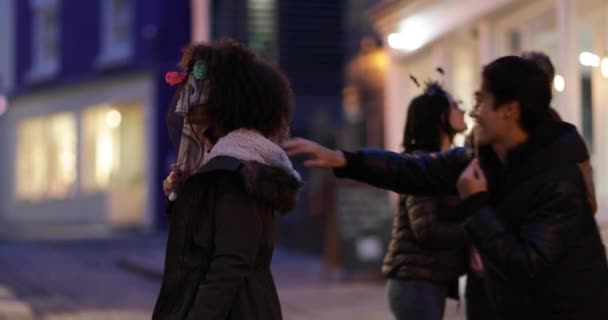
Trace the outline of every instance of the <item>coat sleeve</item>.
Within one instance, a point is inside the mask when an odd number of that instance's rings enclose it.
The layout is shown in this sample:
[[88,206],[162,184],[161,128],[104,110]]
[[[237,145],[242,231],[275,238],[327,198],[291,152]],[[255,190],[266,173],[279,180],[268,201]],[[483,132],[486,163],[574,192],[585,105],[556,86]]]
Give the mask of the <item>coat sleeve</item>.
[[597,202],[595,192],[595,187],[593,175],[593,169],[591,165],[589,159],[580,163],[578,163],[578,167],[583,177],[585,184],[587,193],[587,197],[592,211],[594,215],[597,213]]
[[344,168],[339,168],[334,170],[335,175],[340,178],[348,178],[384,189],[391,190],[402,194],[423,195],[456,194],[456,183],[457,179],[470,160],[472,153],[468,148],[455,148],[444,152],[419,155],[402,155],[384,150],[364,149],[357,152],[344,152],[347,164]]
[[538,202],[530,212],[524,213],[524,219],[517,229],[507,228],[506,224],[499,218],[494,208],[488,205],[486,192],[474,195],[465,201],[473,215],[467,221],[465,227],[470,237],[483,259],[486,269],[491,269],[506,280],[513,281],[527,281],[537,278],[556,264],[570,246],[580,235],[583,214],[587,213],[584,208],[585,204],[584,194],[580,191],[581,187],[572,182],[560,181],[547,184],[537,195]]
[[246,193],[239,177],[235,177],[231,182],[222,182],[217,193],[218,197],[215,208],[214,217],[215,222],[214,252],[208,270],[199,285],[197,296],[192,309],[189,313],[187,319],[192,320],[211,319],[216,320],[226,320],[237,293],[253,270],[259,249],[263,228],[261,219],[259,215],[261,208],[259,203]]
[[170,220],[171,218],[171,214],[173,210],[174,202],[167,199],[167,204],[165,209],[165,213],[166,217]]
[[422,244],[427,247],[435,249],[453,249],[463,247],[466,241],[465,232],[463,224],[454,222],[450,222],[440,219],[439,210],[436,197],[424,196],[405,196],[405,209],[408,215],[414,236]]

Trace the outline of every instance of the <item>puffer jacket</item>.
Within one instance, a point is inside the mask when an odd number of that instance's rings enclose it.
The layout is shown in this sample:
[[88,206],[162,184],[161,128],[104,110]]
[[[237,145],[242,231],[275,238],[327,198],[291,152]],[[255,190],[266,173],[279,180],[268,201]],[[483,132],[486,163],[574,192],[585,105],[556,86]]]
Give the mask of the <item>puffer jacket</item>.
[[[438,285],[448,286],[453,284],[466,270],[465,241],[465,232],[463,224],[454,218],[456,215],[451,211],[455,210],[460,202],[457,196],[441,196],[437,197],[425,196],[401,195],[399,201],[399,209],[393,220],[392,236],[382,269],[383,274],[388,278],[395,278],[403,280],[413,279],[418,280],[427,280]],[[424,153],[414,153],[420,155]]]

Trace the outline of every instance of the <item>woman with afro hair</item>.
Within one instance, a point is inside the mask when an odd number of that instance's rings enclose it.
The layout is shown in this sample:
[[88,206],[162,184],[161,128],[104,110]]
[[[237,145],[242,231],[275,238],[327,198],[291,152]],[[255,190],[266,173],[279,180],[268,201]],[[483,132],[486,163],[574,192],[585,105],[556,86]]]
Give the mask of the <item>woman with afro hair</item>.
[[199,165],[186,175],[183,167],[175,165],[163,185],[166,196],[175,191],[180,196],[169,204],[168,215],[170,222],[164,272],[161,288],[152,319],[258,319],[271,320],[283,318],[270,266],[275,242],[275,215],[288,213],[293,207],[302,181],[279,144],[288,136],[290,119],[292,112],[292,91],[286,78],[274,67],[261,59],[245,46],[230,39],[223,39],[211,44],[197,44],[187,47],[179,66],[185,71],[166,76],[171,85],[180,85],[182,92],[178,103],[187,107],[186,123],[191,124],[197,141],[206,152]]

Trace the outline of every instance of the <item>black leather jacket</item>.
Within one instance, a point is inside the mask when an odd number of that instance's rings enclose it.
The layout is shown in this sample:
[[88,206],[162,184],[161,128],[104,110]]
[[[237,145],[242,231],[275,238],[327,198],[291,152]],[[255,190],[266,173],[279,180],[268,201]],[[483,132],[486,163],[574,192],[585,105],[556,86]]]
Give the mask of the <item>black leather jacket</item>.
[[[605,250],[587,198],[584,180],[576,164],[589,155],[574,126],[561,122],[546,122],[529,137],[528,141],[511,152],[504,166],[489,147],[480,151],[480,162],[488,181],[488,192],[475,195],[466,200],[460,212],[465,212],[467,234],[479,251],[485,265],[490,297],[501,319],[608,319],[608,269]],[[472,157],[472,150],[464,148],[459,148],[448,151],[415,158],[379,150],[365,150],[355,153],[346,153],[348,166],[334,171],[337,176],[350,178],[401,193],[427,195],[454,194],[457,179]]]

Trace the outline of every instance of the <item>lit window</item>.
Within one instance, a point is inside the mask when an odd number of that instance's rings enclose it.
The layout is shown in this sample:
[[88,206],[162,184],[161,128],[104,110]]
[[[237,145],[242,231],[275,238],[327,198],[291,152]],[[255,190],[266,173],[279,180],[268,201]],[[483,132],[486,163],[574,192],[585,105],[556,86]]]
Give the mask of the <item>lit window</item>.
[[30,3],[32,14],[32,59],[31,69],[28,75],[29,80],[34,82],[44,80],[54,76],[58,72],[59,64],[59,25],[60,21],[59,16],[59,6],[57,0],[31,0]]
[[76,120],[74,115],[69,113],[62,113],[57,115],[26,119],[18,123],[17,130],[16,185],[17,196],[20,200],[31,201],[36,201],[48,199],[64,199],[70,196],[74,191],[76,179]]
[[102,23],[100,39],[101,39],[101,51],[98,63],[102,66],[115,64],[127,61],[132,56],[133,48],[133,41],[134,13],[132,0],[101,0]]
[[82,162],[81,181],[83,190],[87,192],[104,191],[114,184],[128,184],[141,181],[143,176],[143,115],[142,107],[138,105],[132,106],[119,106],[104,105],[86,109],[82,115],[82,133],[81,156]]

